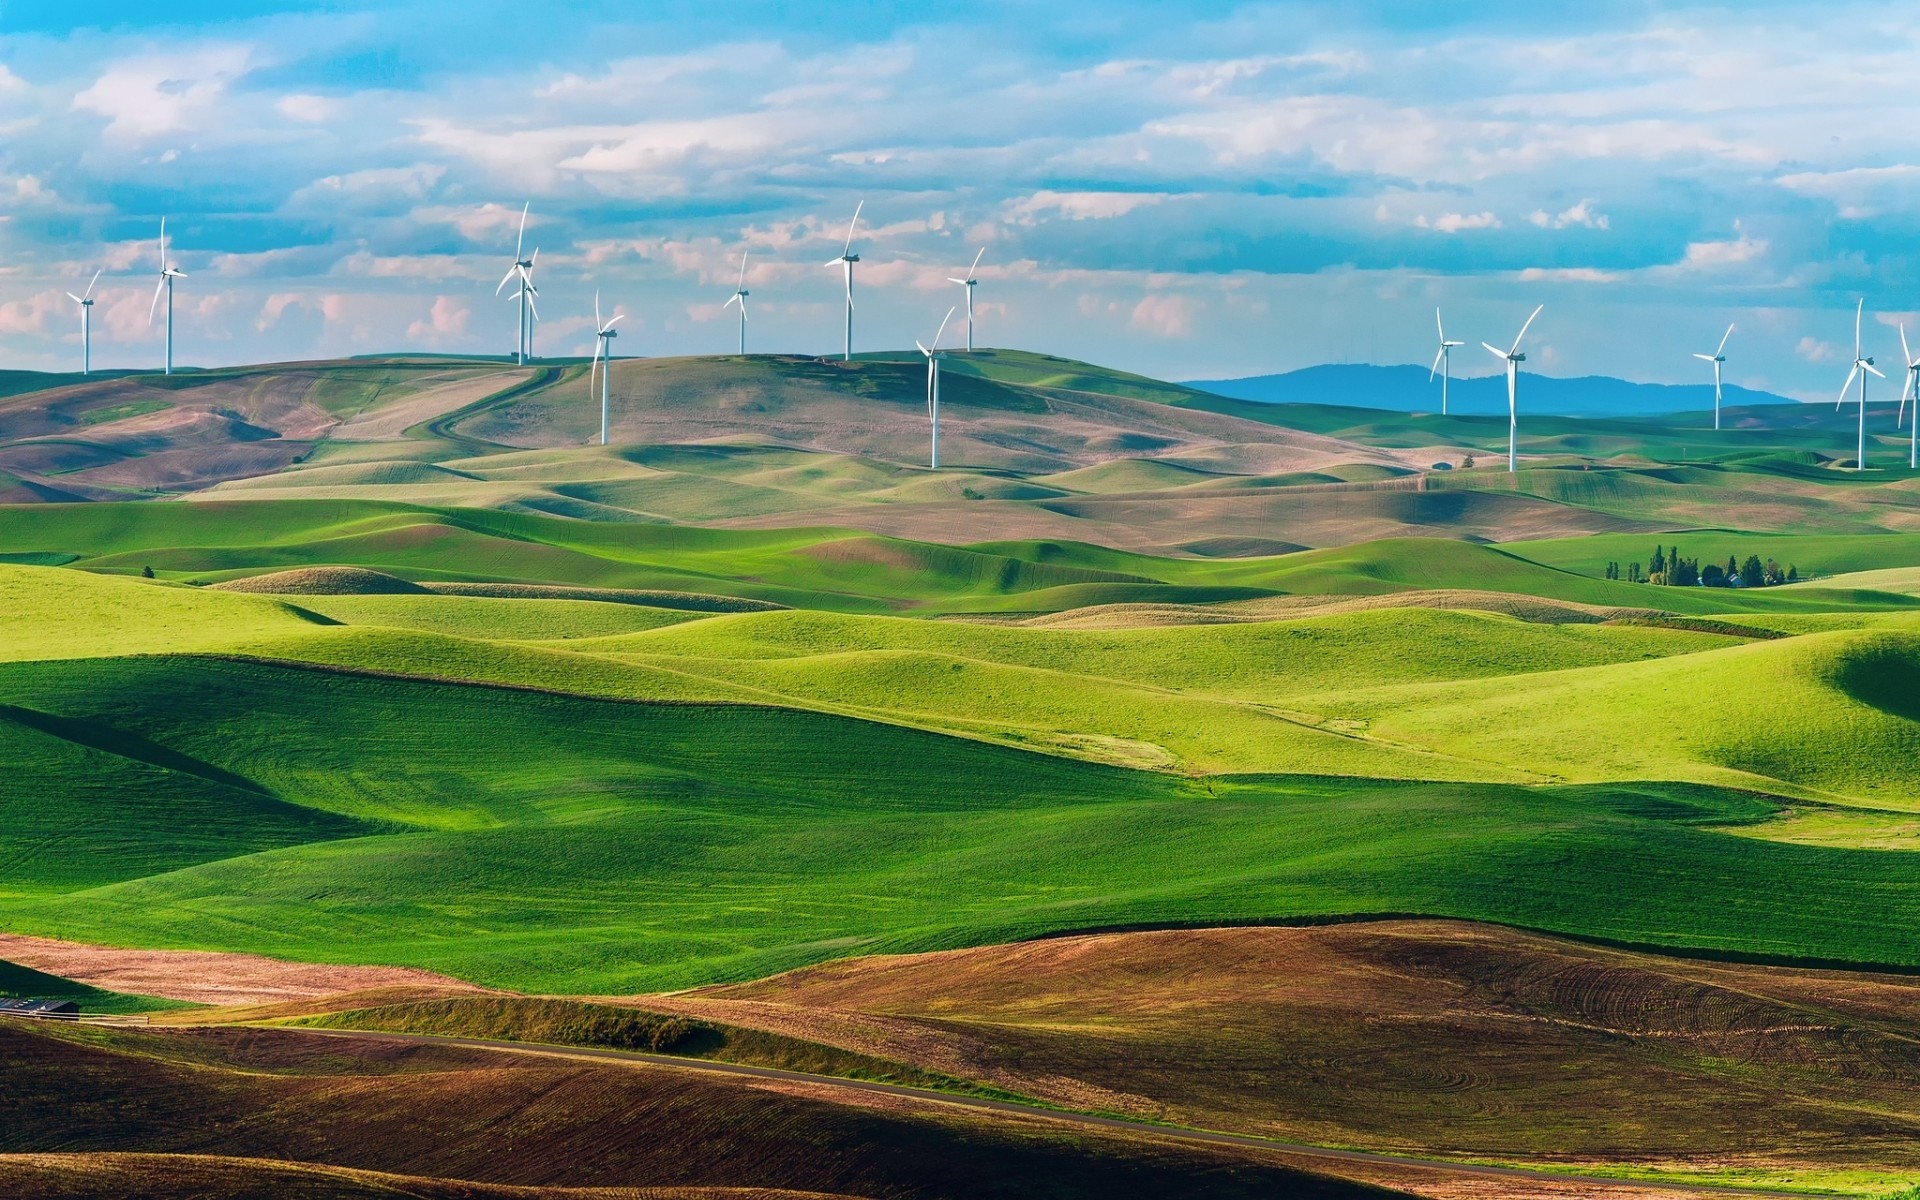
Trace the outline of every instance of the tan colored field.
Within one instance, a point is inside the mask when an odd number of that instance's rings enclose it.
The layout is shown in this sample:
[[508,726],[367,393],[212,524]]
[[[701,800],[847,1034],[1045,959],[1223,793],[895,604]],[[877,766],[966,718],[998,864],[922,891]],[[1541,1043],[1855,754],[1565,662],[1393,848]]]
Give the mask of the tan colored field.
[[610,1196],[728,1198],[770,1194],[971,1200],[1107,1198],[1357,1200],[1390,1194],[1285,1166],[1264,1152],[1181,1145],[1153,1136],[1064,1128],[1046,1118],[966,1112],[935,1101],[853,1094],[833,1086],[724,1077],[679,1068],[259,1029],[145,1030],[54,1027],[0,1020],[0,1193],[13,1197],[327,1196],[512,1197]]
[[424,970],[396,967],[324,965],[285,961],[256,955],[194,951],[117,949],[0,932],[0,959],[107,990],[213,1005],[253,1005],[324,997],[376,988],[409,987],[430,989],[436,993],[483,991],[469,984]]
[[645,1006],[808,1038],[1084,1108],[1309,1142],[1500,1160],[1634,1163],[1676,1169],[1920,1168],[1920,979],[1676,960],[1455,921],[1386,921],[1335,926],[1104,934],[924,955],[846,960],[751,983],[637,1001]]

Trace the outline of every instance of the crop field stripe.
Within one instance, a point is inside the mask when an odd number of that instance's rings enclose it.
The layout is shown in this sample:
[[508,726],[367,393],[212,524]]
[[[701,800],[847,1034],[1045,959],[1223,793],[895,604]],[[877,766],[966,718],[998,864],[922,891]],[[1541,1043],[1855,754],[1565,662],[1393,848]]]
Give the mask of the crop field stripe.
[[1686,1194],[1702,1192],[1779,1200],[1804,1200],[1805,1193],[1749,1188],[1732,1185],[1621,1178],[1415,1157],[1294,1143],[1224,1132],[1150,1123],[982,1097],[965,1096],[902,1085],[736,1063],[719,1062],[638,1051],[541,1045],[500,1040],[377,1031],[332,1030],[292,1025],[274,1025],[275,1029],[315,1036],[445,1046],[544,1057],[609,1061],[828,1087],[1115,1131],[1203,1144],[1270,1151],[1329,1161],[1418,1168],[1482,1177],[1560,1183],[1628,1190],[1659,1190]]

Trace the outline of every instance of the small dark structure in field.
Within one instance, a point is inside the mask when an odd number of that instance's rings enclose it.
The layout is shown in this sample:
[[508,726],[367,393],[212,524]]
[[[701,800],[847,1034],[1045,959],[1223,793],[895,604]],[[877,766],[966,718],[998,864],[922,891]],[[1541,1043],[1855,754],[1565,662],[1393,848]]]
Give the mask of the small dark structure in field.
[[0,1015],[58,1019],[77,1019],[81,1013],[78,1004],[69,1000],[0,999]]

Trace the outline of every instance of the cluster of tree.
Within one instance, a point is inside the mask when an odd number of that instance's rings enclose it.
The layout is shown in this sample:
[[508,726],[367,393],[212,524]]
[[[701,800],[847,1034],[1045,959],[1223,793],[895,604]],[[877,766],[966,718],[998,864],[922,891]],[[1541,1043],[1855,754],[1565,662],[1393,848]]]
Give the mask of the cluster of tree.
[[[1711,562],[1702,565],[1699,559],[1681,556],[1677,547],[1664,547],[1656,545],[1644,571],[1640,562],[1628,563],[1624,577],[1626,581],[1670,586],[1763,587],[1798,582],[1800,578],[1796,565],[1783,566],[1770,557],[1764,560],[1750,554],[1743,562],[1731,555],[1724,566]],[[1609,561],[1606,568],[1606,578],[1612,580],[1623,579],[1621,564]]]

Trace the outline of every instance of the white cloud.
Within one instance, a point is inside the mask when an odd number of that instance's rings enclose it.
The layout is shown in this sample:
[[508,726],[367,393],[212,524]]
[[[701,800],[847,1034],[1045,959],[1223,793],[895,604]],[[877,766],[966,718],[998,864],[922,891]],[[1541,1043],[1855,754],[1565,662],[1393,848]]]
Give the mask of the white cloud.
[[1573,283],[1593,283],[1602,284],[1619,282],[1623,277],[1620,272],[1588,267],[1552,268],[1529,267],[1520,271],[1516,277],[1522,282]]
[[1429,229],[1449,235],[1465,231],[1500,229],[1504,224],[1493,212],[1483,212],[1472,214],[1453,213],[1449,212],[1431,220],[1423,214],[1415,217],[1412,223],[1416,228]]
[[1004,219],[1012,224],[1032,226],[1049,215],[1072,221],[1110,219],[1168,200],[1165,193],[1127,192],[1062,192],[1042,190],[1022,198],[1008,201],[1001,206]]
[[1583,199],[1571,207],[1557,214],[1550,214],[1544,210],[1537,210],[1529,216],[1530,222],[1537,227],[1557,230],[1575,226],[1606,231],[1610,226],[1610,217],[1593,209],[1593,200]]
[[313,94],[288,94],[275,103],[275,110],[287,119],[306,124],[324,124],[338,117],[343,108],[338,101]]
[[447,295],[436,296],[427,317],[414,321],[406,328],[409,341],[434,345],[443,345],[457,341],[466,335],[471,312],[467,305]]
[[255,66],[255,54],[249,46],[212,44],[176,52],[155,53],[111,63],[92,85],[74,96],[73,108],[107,117],[106,133],[119,138],[140,139],[196,130],[212,115],[232,84]]
[[1835,360],[1842,353],[1832,343],[1817,339],[1811,336],[1803,336],[1794,348],[1797,355],[1809,363],[1823,363]]
[[1152,294],[1141,299],[1133,308],[1129,318],[1129,328],[1168,338],[1183,338],[1191,336],[1200,310],[1198,304],[1191,298],[1175,294]]

